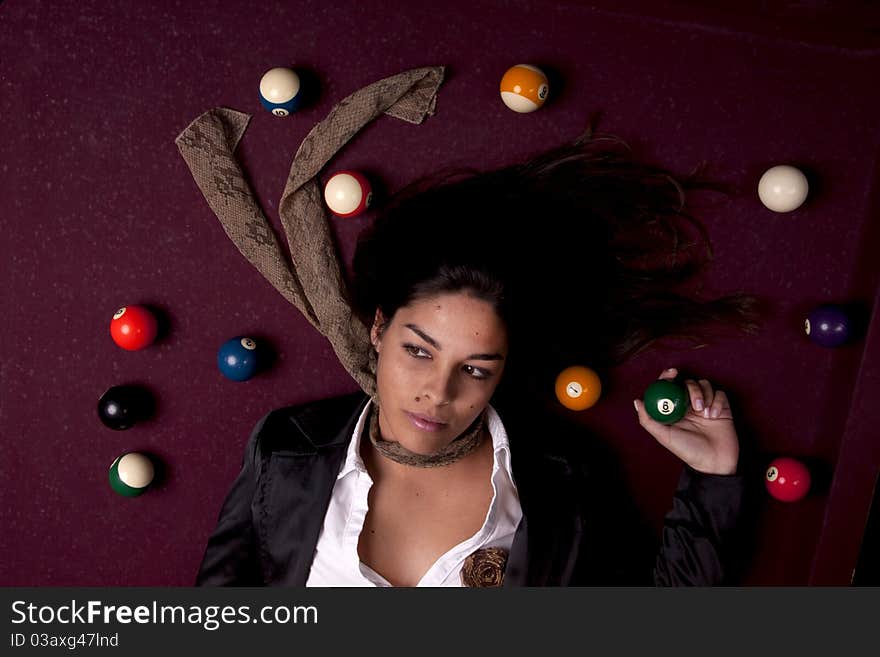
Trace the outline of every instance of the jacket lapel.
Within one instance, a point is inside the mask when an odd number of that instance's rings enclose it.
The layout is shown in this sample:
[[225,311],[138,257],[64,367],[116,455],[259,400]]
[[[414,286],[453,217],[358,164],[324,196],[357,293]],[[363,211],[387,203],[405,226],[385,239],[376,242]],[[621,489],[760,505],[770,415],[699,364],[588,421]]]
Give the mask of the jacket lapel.
[[291,408],[288,412],[279,414],[277,430],[270,433],[271,444],[266,447],[256,509],[259,529],[264,580],[268,585],[302,587],[306,583],[317,543],[336,478],[343,463],[347,447],[358,418],[369,397],[360,392]]

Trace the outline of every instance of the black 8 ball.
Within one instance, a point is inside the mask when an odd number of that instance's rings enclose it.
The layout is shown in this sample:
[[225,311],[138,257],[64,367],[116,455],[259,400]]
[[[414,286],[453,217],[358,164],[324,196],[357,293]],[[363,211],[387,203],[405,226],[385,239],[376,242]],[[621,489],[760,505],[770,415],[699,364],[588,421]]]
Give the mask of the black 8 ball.
[[148,396],[145,390],[132,386],[121,385],[109,388],[100,398],[98,402],[98,416],[104,425],[115,430],[124,430],[130,428],[139,421],[148,417],[150,404]]

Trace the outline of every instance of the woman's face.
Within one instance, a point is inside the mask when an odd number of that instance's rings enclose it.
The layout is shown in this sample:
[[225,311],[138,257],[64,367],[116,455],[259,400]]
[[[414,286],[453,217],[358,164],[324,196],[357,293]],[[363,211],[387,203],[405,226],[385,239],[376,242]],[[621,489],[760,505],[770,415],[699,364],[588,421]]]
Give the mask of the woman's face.
[[[378,353],[377,384],[380,403],[379,427],[384,440],[397,441],[412,452],[423,454],[435,453],[465,431],[486,406],[500,381],[507,355],[508,341],[506,329],[491,304],[463,292],[440,295],[414,302],[398,310],[380,337],[379,330],[385,318],[377,311],[370,337]],[[410,417],[409,412],[439,419],[444,424],[419,427]]]

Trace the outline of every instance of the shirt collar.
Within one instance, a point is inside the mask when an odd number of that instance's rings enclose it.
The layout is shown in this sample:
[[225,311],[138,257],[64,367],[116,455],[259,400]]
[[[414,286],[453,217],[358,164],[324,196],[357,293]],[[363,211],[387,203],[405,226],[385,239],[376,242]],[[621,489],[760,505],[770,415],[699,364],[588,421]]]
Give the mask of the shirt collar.
[[[504,467],[512,482],[511,461],[508,436],[499,415],[491,405],[487,405],[487,424],[493,442],[494,458],[493,473],[500,467]],[[372,403],[371,398],[362,411],[353,432],[347,451],[345,461],[338,475],[337,480],[354,471],[367,472],[360,454],[360,442]]]

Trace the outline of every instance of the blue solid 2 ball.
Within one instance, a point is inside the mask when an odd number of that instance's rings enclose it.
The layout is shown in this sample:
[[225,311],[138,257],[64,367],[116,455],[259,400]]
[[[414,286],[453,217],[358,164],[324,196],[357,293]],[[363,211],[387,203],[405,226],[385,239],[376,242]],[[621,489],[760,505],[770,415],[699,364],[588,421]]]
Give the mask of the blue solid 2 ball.
[[258,367],[258,354],[256,342],[252,339],[247,337],[236,337],[223,344],[218,353],[218,366],[222,374],[233,381],[246,381],[256,374]]
[[300,79],[296,72],[288,68],[278,67],[269,70],[263,76],[260,83],[260,98],[262,105],[276,116],[283,117],[298,110],[302,102],[302,87]]

